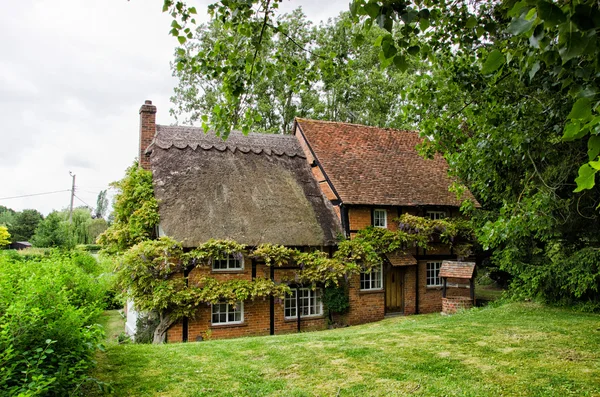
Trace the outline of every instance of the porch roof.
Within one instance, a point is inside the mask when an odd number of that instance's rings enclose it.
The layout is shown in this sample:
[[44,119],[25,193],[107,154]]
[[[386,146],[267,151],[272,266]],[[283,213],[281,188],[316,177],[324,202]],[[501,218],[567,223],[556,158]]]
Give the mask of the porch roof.
[[439,274],[439,277],[457,278],[466,279],[472,279],[474,275],[475,266],[475,262],[470,262],[452,261],[446,260],[442,262]]
[[397,266],[408,266],[417,265],[417,260],[412,254],[408,253],[404,253],[400,251],[394,251],[394,252],[386,254],[387,257],[392,266],[396,267]]

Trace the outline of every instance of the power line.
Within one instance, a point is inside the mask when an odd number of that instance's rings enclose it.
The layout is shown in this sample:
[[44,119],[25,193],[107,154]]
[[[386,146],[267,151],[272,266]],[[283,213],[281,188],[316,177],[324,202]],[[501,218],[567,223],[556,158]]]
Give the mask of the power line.
[[63,190],[50,192],[39,193],[22,195],[19,196],[5,197],[0,198],[0,200],[4,200],[20,198],[36,196],[52,194],[65,192],[69,192],[72,190],[68,189],[65,189],[67,190]]
[[81,198],[74,194],[73,196],[83,203],[84,204],[91,210],[92,210],[93,212],[94,208],[88,204],[83,200]]

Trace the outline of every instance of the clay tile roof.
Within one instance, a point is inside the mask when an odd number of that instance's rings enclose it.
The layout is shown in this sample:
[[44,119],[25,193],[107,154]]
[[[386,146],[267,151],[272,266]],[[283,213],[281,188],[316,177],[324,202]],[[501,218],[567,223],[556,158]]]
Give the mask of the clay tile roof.
[[[429,205],[460,206],[461,201],[447,189],[453,182],[447,173],[448,165],[440,155],[431,160],[423,159],[414,148],[422,141],[416,132],[364,126],[355,124],[300,119],[296,119],[298,130],[303,134],[341,199],[345,204],[360,204],[406,206]],[[476,200],[468,191],[465,198]]]
[[468,262],[450,261],[444,260],[440,269],[439,277],[455,278],[470,279],[474,276],[475,262]]
[[391,253],[386,254],[386,255],[392,266],[408,266],[417,265],[417,260],[412,254],[395,251]]
[[335,245],[341,226],[332,206],[320,190],[297,140],[294,136],[255,134],[244,135],[233,131],[226,142],[211,133],[205,134],[202,129],[190,127],[169,127],[157,125],[157,133],[149,151],[155,194],[159,202],[160,226],[162,233],[183,242],[185,247],[193,247],[212,238],[219,239],[230,239],[253,246],[263,243],[271,243],[289,246],[310,246]]

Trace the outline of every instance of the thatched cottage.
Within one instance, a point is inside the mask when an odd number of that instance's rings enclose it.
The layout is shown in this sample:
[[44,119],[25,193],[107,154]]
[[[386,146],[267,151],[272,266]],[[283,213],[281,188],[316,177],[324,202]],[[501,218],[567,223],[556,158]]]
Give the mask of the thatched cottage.
[[[292,135],[241,134],[234,132],[225,141],[198,128],[165,126],[155,124],[156,107],[149,100],[140,108],[140,165],[153,172],[155,195],[159,201],[160,233],[181,241],[190,248],[210,239],[231,239],[249,246],[270,243],[307,250],[318,249],[333,253],[340,233],[351,238],[359,229],[370,226],[395,228],[391,219],[404,212],[431,217],[452,216],[461,204],[448,191],[447,165],[443,159],[425,160],[414,151],[419,139],[415,133],[348,124],[297,119]],[[386,265],[349,281],[350,309],[344,320],[349,324],[357,324],[382,319],[386,314],[432,312],[441,310],[442,279],[440,273],[442,260],[457,258],[451,251],[441,245],[431,252],[415,251],[408,254],[389,255]],[[294,295],[278,303],[274,299],[245,302],[234,307],[225,303],[198,308],[201,314],[195,319],[185,319],[169,328],[167,340],[171,342],[197,340],[208,333],[213,338],[274,334],[326,327],[320,290],[294,289]],[[189,275],[190,279],[207,275],[220,279],[240,278],[249,280],[259,275],[279,281],[285,270],[270,268],[252,258],[231,258],[213,262],[212,269],[195,268]],[[452,295],[469,296],[471,288],[454,288]]]

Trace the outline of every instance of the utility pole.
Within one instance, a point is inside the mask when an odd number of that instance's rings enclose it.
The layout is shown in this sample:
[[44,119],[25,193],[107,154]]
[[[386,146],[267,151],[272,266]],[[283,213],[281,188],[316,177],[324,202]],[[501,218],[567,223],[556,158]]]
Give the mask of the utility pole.
[[72,217],[74,200],[75,192],[75,177],[77,176],[70,171],[69,170],[69,174],[72,176],[72,180],[71,199],[70,204],[69,219],[69,223],[72,223]]

